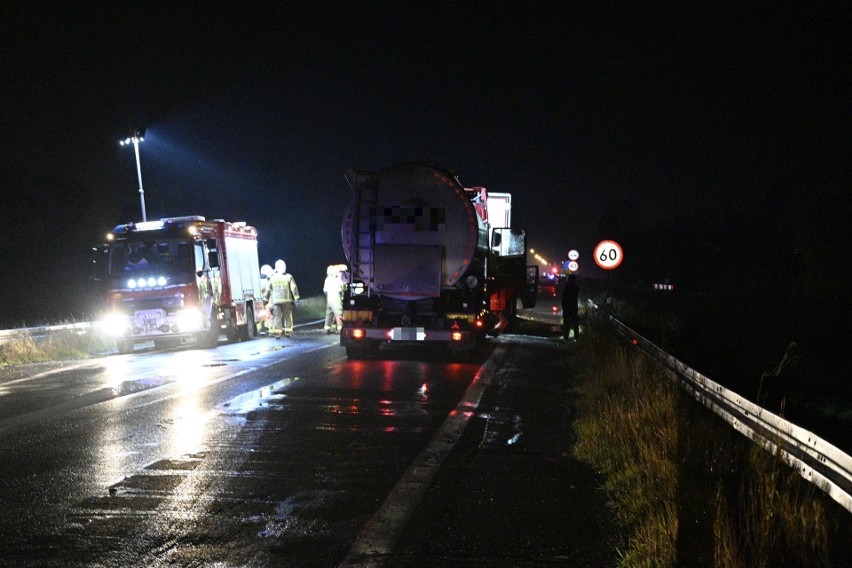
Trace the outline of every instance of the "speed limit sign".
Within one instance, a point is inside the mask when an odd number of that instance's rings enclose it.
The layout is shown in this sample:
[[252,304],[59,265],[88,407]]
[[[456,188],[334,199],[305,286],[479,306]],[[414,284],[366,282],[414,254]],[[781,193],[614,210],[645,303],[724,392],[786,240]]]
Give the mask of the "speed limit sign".
[[594,250],[594,259],[597,265],[602,268],[608,270],[614,269],[620,265],[623,259],[623,253],[620,245],[614,241],[608,240],[604,240],[597,245]]

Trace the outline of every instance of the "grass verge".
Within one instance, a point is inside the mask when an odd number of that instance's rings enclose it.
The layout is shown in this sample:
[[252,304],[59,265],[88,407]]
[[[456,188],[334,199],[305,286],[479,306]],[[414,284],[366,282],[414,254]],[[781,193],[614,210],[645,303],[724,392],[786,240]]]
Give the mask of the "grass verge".
[[711,567],[852,566],[852,515],[812,485],[801,479],[782,459],[756,446],[685,394],[639,351],[625,344],[604,326],[597,325],[584,336],[579,348],[583,359],[583,411],[575,426],[579,438],[574,453],[602,473],[613,510],[630,536],[620,555],[620,565],[634,567],[703,566]]
[[114,342],[105,337],[96,330],[90,331],[68,331],[55,333],[45,338],[33,338],[29,332],[21,332],[15,335],[0,345],[0,366],[19,365],[29,363],[86,358],[114,349]]

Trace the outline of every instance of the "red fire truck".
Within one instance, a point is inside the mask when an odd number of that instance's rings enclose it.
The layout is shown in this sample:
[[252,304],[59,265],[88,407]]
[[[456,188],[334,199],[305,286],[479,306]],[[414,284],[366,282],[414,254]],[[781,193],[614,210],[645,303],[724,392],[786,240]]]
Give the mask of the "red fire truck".
[[156,347],[167,347],[188,339],[195,339],[203,348],[215,346],[222,331],[231,342],[255,337],[257,316],[262,308],[256,229],[243,222],[227,222],[220,219],[207,221],[203,216],[186,216],[118,225],[107,236],[107,242],[96,250],[93,277],[106,285],[109,313],[104,322],[105,329],[115,337],[119,353],[130,353],[137,342],[153,341]]

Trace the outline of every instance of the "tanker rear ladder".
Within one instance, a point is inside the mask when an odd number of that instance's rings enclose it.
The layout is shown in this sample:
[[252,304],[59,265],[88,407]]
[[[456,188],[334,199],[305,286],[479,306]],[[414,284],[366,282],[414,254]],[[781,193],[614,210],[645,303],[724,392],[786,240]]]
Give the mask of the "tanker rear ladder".
[[[377,176],[371,176],[368,181],[360,183],[356,175],[355,182],[356,186],[352,189],[356,192],[356,211],[354,217],[356,221],[356,241],[354,245],[351,263],[352,278],[360,277],[361,267],[364,262],[363,257],[366,256],[369,270],[370,281],[365,283],[367,296],[371,295],[374,271],[375,230],[372,226],[370,217],[378,203],[378,180]],[[361,229],[364,225],[366,221],[367,232],[366,236]]]

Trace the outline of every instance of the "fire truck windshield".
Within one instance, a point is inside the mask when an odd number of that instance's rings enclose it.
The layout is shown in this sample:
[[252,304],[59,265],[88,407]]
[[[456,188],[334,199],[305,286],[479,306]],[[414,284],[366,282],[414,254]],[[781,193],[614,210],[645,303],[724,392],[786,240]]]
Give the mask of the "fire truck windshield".
[[193,242],[177,240],[131,240],[115,243],[110,247],[109,264],[110,275],[114,278],[121,278],[141,276],[189,276],[194,273],[194,261]]

